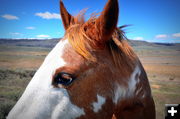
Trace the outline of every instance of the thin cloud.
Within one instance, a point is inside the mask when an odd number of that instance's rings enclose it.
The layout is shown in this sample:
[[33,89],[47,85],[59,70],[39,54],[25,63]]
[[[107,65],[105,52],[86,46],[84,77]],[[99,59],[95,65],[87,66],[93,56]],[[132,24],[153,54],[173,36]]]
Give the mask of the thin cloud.
[[144,38],[142,37],[137,37],[133,38],[133,40],[144,40]]
[[176,33],[174,34],[171,35],[176,38],[180,37],[180,33]]
[[160,35],[156,35],[155,38],[159,39],[163,38],[167,38],[169,36],[165,34],[158,34]]
[[4,14],[6,15],[2,15],[1,17],[8,20],[16,20],[20,19],[16,16],[8,14]]
[[9,34],[13,35],[22,35],[22,33],[15,32],[13,32]]
[[31,26],[30,27],[26,27],[26,29],[30,30],[34,30],[36,28]]
[[50,36],[48,35],[40,34],[42,35],[38,35],[35,37],[40,38],[50,38]]
[[40,12],[39,13],[35,13],[35,16],[38,16],[44,19],[61,19],[60,15],[56,13],[44,12],[45,13]]

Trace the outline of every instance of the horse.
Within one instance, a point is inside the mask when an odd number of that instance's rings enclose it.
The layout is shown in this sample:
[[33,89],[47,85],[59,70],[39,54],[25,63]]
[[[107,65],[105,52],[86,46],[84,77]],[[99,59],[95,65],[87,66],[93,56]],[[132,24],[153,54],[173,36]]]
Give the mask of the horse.
[[65,33],[64,37],[61,39],[47,56],[42,64],[35,74],[22,95],[7,117],[7,119],[155,119],[155,105],[153,99],[149,82],[145,71],[139,59],[127,41],[121,26],[119,29],[117,26],[119,10],[118,5],[118,0],[108,0],[103,10],[99,15],[91,17],[89,20],[85,21],[83,15],[72,16],[66,9],[62,1],[60,0],[60,12],[63,25],[64,25]]

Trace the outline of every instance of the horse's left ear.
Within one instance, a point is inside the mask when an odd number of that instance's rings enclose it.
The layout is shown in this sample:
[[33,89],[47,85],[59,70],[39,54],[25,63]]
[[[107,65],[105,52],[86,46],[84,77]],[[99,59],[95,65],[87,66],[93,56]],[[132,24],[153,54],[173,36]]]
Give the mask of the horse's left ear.
[[108,40],[111,38],[112,34],[114,31],[117,25],[118,19],[119,8],[118,5],[118,0],[108,0],[108,2],[107,2],[105,7],[104,8],[104,9],[101,14],[97,19],[95,23],[96,24],[96,28],[98,32],[99,36],[99,39],[97,40],[102,40],[106,42]]
[[61,1],[63,0],[60,0],[60,12],[62,20],[65,30],[67,30],[69,27],[74,21],[74,17],[70,14],[68,12],[64,6],[63,2]]

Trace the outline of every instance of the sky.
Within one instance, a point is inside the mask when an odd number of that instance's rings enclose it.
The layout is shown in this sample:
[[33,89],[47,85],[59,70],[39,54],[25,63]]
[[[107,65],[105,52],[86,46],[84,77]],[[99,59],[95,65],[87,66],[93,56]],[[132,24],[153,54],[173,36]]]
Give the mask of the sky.
[[[180,0],[119,0],[119,9],[120,9],[118,22],[118,26],[129,25],[129,26],[125,28],[126,36],[130,39],[137,40],[141,40],[151,42],[176,43],[180,43]],[[18,39],[23,38],[32,39],[36,38],[37,39],[42,39],[59,38],[63,37],[65,31],[64,30],[62,22],[59,13],[59,0],[0,0],[0,38],[9,38]],[[67,9],[72,15],[76,15],[83,9],[88,8],[86,15],[86,19],[94,12],[98,13],[102,11],[105,4],[106,4],[107,0],[63,0],[64,4]]]

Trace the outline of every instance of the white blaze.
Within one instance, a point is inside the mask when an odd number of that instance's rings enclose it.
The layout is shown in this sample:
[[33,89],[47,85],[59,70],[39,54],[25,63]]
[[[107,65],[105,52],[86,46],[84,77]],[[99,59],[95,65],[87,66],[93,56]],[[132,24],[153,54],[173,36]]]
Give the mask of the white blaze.
[[63,40],[58,43],[55,47],[48,55],[43,63],[34,76],[31,81],[28,85],[25,91],[17,103],[10,112],[7,118],[8,119],[56,119],[61,118],[66,119],[75,118],[80,116],[84,114],[84,110],[74,105],[70,102],[69,96],[66,89],[61,88],[57,89],[52,86],[52,81],[53,73],[54,75],[56,69],[62,67],[66,65],[66,63],[63,59],[62,56],[64,51],[64,47],[68,44],[68,40]]

